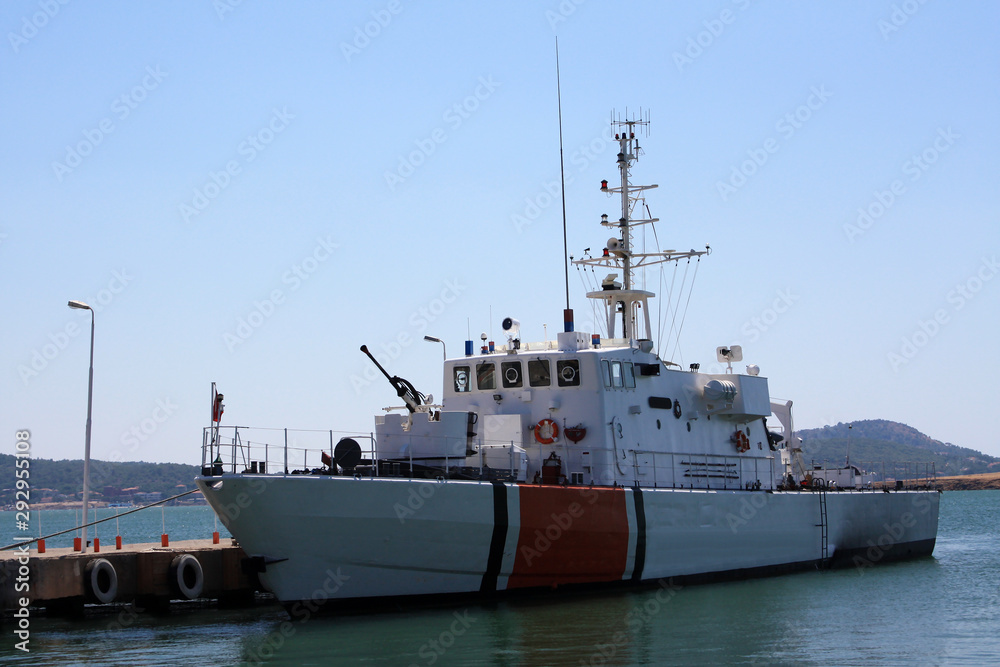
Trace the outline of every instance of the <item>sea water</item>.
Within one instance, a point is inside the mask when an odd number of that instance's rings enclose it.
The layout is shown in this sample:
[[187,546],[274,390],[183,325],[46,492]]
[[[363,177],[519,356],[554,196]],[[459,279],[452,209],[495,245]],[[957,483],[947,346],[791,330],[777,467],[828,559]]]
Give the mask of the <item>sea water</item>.
[[[149,543],[159,544],[162,533],[168,534],[170,542],[185,540],[211,539],[213,531],[218,531],[223,539],[231,536],[208,505],[189,506],[156,506],[138,510],[134,507],[100,508],[91,507],[88,513],[88,522],[102,521],[87,528],[87,540],[92,543],[95,536],[100,539],[102,551],[114,548],[115,537],[120,535],[124,544]],[[35,537],[50,535],[70,529],[82,524],[80,509],[60,509],[56,510],[31,510],[30,515],[30,533]],[[0,524],[4,545],[24,541],[24,533],[16,531],[15,512],[0,512]],[[73,538],[82,536],[78,529],[68,533],[46,539],[46,548],[73,547]]]
[[[237,610],[181,608],[159,616],[127,608],[117,613],[78,620],[39,617],[31,619],[31,653],[18,652],[9,620],[3,627],[0,664],[183,665],[644,665],[1000,665],[1000,491],[956,491],[942,496],[939,536],[933,556],[901,563],[805,573],[730,583],[680,587],[665,582],[648,588],[578,595],[549,594],[497,603],[338,617],[290,618],[279,606],[267,605]],[[175,508],[205,514],[205,523],[212,525],[208,508]],[[148,540],[158,538],[160,527],[154,520]]]

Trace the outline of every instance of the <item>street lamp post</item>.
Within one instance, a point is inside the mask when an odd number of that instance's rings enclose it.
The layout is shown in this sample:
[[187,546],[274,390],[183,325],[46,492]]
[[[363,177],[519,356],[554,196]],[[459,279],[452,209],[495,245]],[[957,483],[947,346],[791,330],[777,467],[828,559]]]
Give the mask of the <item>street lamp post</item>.
[[446,349],[444,341],[439,338],[433,337],[434,336],[425,335],[423,340],[430,342],[436,342],[442,344],[443,352],[443,359],[446,360],[447,358],[446,353]]
[[82,301],[69,301],[67,306],[76,309],[90,310],[92,318],[90,354],[87,418],[86,426],[85,447],[83,491],[82,553],[87,551],[87,529],[89,505],[89,473],[91,444],[92,412],[94,356],[94,330],[95,318],[93,309]]

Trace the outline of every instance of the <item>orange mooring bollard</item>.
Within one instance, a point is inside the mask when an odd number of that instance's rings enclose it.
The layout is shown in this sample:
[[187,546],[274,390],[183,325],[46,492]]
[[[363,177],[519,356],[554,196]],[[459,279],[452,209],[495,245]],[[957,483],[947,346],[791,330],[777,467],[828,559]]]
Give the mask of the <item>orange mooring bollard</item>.
[[164,547],[168,547],[169,545],[168,534],[162,534],[161,537],[161,546]]
[[45,541],[44,539],[40,539],[37,541],[37,545],[38,553],[41,554],[45,553]]
[[218,531],[214,531],[216,532],[213,532],[213,544],[219,544],[220,542],[220,534]]
[[99,538],[95,537],[93,541],[94,551],[96,553],[100,552],[100,542]]
[[122,547],[122,539],[120,535],[116,536],[116,549],[121,551]]
[[73,549],[76,553],[82,551],[82,538],[76,537],[73,541]]

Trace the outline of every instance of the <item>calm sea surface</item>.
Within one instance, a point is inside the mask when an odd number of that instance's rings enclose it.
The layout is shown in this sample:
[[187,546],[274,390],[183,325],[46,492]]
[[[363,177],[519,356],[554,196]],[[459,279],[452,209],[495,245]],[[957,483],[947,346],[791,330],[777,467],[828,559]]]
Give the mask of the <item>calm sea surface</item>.
[[[15,651],[11,624],[3,625],[0,664],[7,665],[258,665],[668,665],[672,664],[809,665],[1000,665],[1000,491],[946,492],[942,498],[939,537],[933,557],[858,571],[853,569],[815,572],[743,582],[670,589],[657,588],[569,597],[552,596],[497,604],[291,622],[283,610],[273,605],[234,611],[205,608],[176,611],[167,616],[123,613],[74,621],[51,618],[32,618],[30,654]],[[146,541],[158,539],[164,517],[172,540],[205,537],[214,527],[209,508],[169,508],[148,512]],[[6,534],[14,516],[0,512]],[[114,532],[108,528],[98,534],[113,540]],[[55,518],[46,526],[45,532],[58,529]]]

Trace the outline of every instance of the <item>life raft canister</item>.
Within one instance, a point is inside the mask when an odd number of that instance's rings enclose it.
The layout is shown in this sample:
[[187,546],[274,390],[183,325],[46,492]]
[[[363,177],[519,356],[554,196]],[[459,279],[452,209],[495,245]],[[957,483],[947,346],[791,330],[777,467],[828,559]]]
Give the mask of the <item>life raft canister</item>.
[[552,420],[547,418],[539,421],[534,428],[534,438],[541,444],[552,444],[558,436],[559,432],[558,425]]

